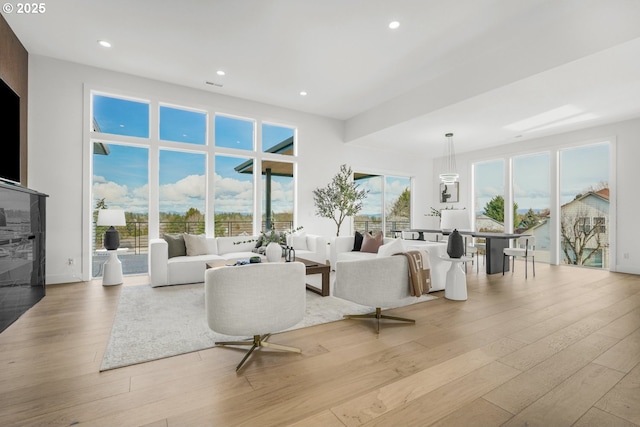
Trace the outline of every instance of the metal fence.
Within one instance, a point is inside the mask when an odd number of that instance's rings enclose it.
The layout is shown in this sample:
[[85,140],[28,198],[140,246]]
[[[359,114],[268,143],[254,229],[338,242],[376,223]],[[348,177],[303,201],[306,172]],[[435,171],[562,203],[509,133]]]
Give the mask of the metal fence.
[[[132,222],[123,227],[117,227],[120,231],[120,246],[128,248],[130,254],[146,254],[148,251],[148,222]],[[191,222],[185,221],[173,221],[159,223],[159,232],[160,236],[167,234],[177,234],[182,233],[199,234],[204,233],[205,227],[204,221],[195,221]],[[253,221],[226,221],[215,223],[215,236],[220,237],[247,235],[253,235]],[[109,228],[104,226],[97,226],[94,222],[93,251],[103,247],[103,240],[104,232]],[[281,231],[293,229],[293,221],[276,221],[272,223],[275,230]],[[266,222],[263,221],[261,226],[263,230]]]

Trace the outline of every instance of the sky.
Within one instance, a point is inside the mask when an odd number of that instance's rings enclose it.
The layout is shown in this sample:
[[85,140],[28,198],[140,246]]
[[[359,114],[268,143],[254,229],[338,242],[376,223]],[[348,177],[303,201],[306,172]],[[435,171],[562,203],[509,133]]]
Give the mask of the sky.
[[[94,155],[93,174],[94,201],[104,198],[107,206],[140,213],[148,213],[148,194],[149,152],[145,146],[149,133],[149,103],[94,95],[93,113],[95,121],[102,132],[143,138],[138,146],[107,144],[110,150],[109,156]],[[183,213],[192,207],[205,211],[206,171],[206,155],[202,153],[161,149],[159,157],[160,211]],[[561,204],[566,203],[588,188],[609,180],[609,148],[607,143],[563,150],[560,154],[560,184]],[[530,208],[539,211],[550,206],[549,152],[514,157],[514,199],[523,213]],[[215,159],[215,212],[238,212],[249,214],[253,213],[253,183],[251,175],[238,173],[233,169],[248,158],[217,155]],[[161,105],[159,114],[160,120],[159,132],[161,139],[184,143],[187,151],[190,144],[205,145],[207,132],[207,114],[201,111],[166,105]],[[216,114],[215,119],[215,144],[222,147],[248,150],[248,156],[253,152],[255,121]],[[482,211],[484,207],[496,194],[504,195],[504,160],[475,163],[476,211]],[[382,214],[382,191],[386,192],[386,201],[389,206],[410,184],[409,178],[387,177],[383,190],[383,181],[381,177],[357,181],[370,192],[359,214],[375,216]],[[272,204],[274,212],[293,211],[293,178],[272,177]],[[263,124],[261,129],[263,150],[267,150],[285,139],[295,136],[295,129],[273,124]],[[264,177],[260,185],[264,186]]]
[[381,217],[382,214],[383,192],[385,193],[385,199],[387,207],[384,213],[386,213],[406,188],[410,188],[410,178],[405,177],[375,176],[374,177],[356,180],[362,189],[370,190],[367,196],[363,201],[363,208],[357,215],[364,216]]
[[[93,174],[94,203],[103,198],[108,207],[125,209],[130,212],[148,213],[148,190],[149,152],[142,139],[139,146],[106,143],[110,151],[109,155],[94,155]],[[206,153],[160,149],[159,157],[160,211],[182,213],[193,207],[205,213],[206,171]],[[94,118],[100,130],[105,133],[145,138],[149,138],[149,105],[145,102],[117,99],[94,94]],[[233,169],[249,158],[217,155],[215,159],[215,213],[230,212],[253,213],[253,179],[251,174],[240,174]],[[204,112],[180,107],[161,105],[159,113],[160,122],[159,131],[160,140],[199,145],[206,145],[207,116]],[[255,121],[215,115],[215,141],[217,146],[248,150],[248,155],[253,153]],[[273,176],[272,181],[272,211],[277,212],[293,212],[293,178]],[[267,150],[284,140],[294,136],[295,129],[271,124],[262,124],[263,150]],[[260,180],[264,193],[265,177]]]
[[[602,182],[609,183],[609,145],[605,143],[597,144],[565,149],[560,151],[560,178],[559,187],[561,204],[567,203],[590,187],[595,186]],[[532,209],[536,211],[548,209],[550,205],[551,184],[550,179],[550,152],[542,152],[529,155],[517,156],[513,158],[513,180],[514,200],[518,205],[518,211],[522,213]],[[504,195],[504,175],[506,166],[503,159],[476,163],[474,176],[476,197],[476,212],[482,212],[487,203],[496,195]]]

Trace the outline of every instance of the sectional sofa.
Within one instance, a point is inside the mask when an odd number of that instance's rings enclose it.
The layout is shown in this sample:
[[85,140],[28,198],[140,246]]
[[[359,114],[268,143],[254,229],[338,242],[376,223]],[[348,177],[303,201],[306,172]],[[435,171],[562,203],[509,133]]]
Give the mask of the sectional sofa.
[[[199,245],[194,255],[175,254],[173,248],[175,241],[163,238],[151,239],[149,243],[149,260],[150,286],[154,287],[204,282],[204,274],[207,262],[220,261],[235,261],[241,259],[248,259],[253,256],[260,256],[265,262],[267,258],[254,252],[258,236],[211,237],[197,236]],[[320,236],[303,234],[291,239],[290,244],[296,248],[296,256],[322,263],[326,262],[326,240]]]
[[[354,251],[355,236],[340,236],[335,238],[331,246],[330,257],[332,269],[336,270],[337,264],[343,262],[356,263],[344,268],[343,271],[356,271],[359,267],[363,271],[371,267],[369,263],[359,262],[365,260],[374,260],[380,258],[392,256],[392,253],[411,250],[423,250],[429,252],[429,260],[431,272],[431,279],[432,283],[431,292],[435,291],[444,290],[446,282],[446,274],[451,264],[441,259],[440,255],[446,254],[446,244],[441,242],[432,242],[385,238],[383,240],[384,246],[381,246],[378,253]],[[408,267],[406,261],[400,260],[395,261],[391,261],[396,267],[400,268],[408,274]],[[394,245],[392,250],[391,248],[392,243]],[[405,257],[395,257],[403,259]]]

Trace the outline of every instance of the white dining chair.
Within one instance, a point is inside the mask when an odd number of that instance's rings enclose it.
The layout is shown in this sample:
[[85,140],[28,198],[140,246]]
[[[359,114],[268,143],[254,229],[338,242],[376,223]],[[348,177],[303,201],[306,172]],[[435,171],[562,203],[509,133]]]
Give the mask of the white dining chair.
[[515,257],[523,257],[525,261],[525,278],[527,278],[527,261],[529,257],[532,259],[533,274],[535,278],[535,259],[534,255],[535,251],[535,236],[526,235],[518,238],[515,245],[517,246],[503,249],[503,276],[505,271],[505,262],[510,256],[513,260],[512,267],[512,274],[515,266]]

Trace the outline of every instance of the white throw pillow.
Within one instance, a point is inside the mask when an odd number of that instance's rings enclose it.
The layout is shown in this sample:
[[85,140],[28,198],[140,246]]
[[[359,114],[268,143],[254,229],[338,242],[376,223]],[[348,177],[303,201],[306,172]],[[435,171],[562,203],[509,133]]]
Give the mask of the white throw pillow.
[[377,253],[377,257],[390,256],[395,254],[404,252],[404,248],[401,239],[395,239],[388,243],[384,244],[380,246]]
[[205,255],[209,253],[209,248],[207,244],[206,234],[196,235],[184,233],[183,232],[186,249],[186,255],[188,256]]
[[302,234],[302,235],[293,234],[291,237],[291,243],[292,247],[296,250],[308,250],[307,242],[307,238],[306,235]]

